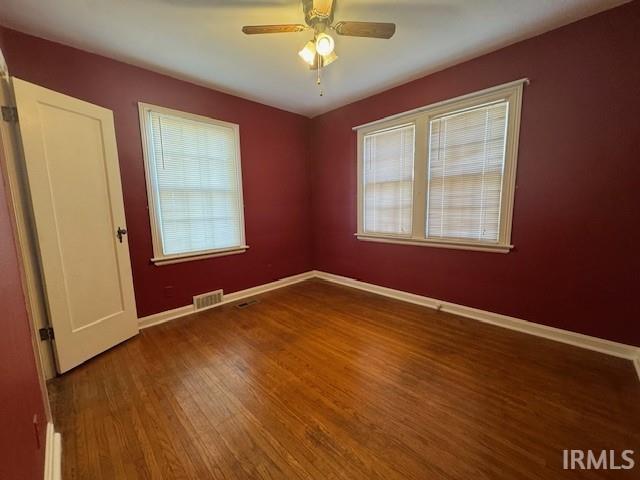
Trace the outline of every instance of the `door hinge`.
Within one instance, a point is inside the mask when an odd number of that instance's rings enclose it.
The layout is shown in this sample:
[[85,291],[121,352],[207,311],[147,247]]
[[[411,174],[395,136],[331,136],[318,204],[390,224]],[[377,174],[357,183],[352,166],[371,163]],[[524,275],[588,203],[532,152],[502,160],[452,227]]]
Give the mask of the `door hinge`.
[[44,341],[48,340],[52,340],[56,337],[54,337],[54,332],[53,327],[48,326],[50,327],[39,328],[39,335],[41,340]]
[[1,107],[2,115],[2,119],[5,121],[14,123],[18,122],[18,112],[16,107],[12,106],[3,106]]

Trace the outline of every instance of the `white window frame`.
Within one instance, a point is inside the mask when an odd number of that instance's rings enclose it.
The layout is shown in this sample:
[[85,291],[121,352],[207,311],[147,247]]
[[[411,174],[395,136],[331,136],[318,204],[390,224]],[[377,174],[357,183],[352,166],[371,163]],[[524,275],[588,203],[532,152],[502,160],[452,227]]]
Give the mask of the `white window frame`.
[[[379,242],[504,253],[508,253],[514,247],[511,243],[511,236],[513,209],[516,185],[517,160],[523,86],[529,83],[528,78],[515,81],[388,117],[353,128],[357,133],[357,231],[356,236],[359,240]],[[429,131],[431,120],[452,113],[506,100],[509,104],[501,205],[499,237],[497,242],[479,241],[463,239],[426,238],[426,211],[428,195]],[[364,139],[366,135],[412,123],[415,127],[413,207],[412,231],[410,235],[381,234],[364,231]]]
[[[243,253],[250,247],[246,244],[244,214],[244,198],[242,188],[242,175],[240,149],[240,140],[239,125],[214,119],[208,117],[141,102],[138,103],[146,182],[147,186],[148,208],[150,219],[153,248],[153,257],[151,261],[157,265],[163,265]],[[237,163],[237,174],[238,190],[240,197],[240,210],[241,240],[239,245],[230,247],[177,254],[165,255],[163,251],[162,240],[158,218],[158,202],[155,176],[152,173],[149,157],[150,148],[149,141],[149,133],[150,124],[148,120],[151,111],[185,119],[233,129]]]

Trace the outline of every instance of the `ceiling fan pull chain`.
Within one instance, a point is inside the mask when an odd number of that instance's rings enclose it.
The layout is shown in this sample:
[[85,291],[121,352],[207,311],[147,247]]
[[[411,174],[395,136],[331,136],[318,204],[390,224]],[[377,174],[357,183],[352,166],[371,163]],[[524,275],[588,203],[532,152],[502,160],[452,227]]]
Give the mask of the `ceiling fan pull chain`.
[[318,55],[317,58],[317,84],[320,90],[320,96],[322,97],[324,94],[321,84],[321,64],[323,60],[322,56]]

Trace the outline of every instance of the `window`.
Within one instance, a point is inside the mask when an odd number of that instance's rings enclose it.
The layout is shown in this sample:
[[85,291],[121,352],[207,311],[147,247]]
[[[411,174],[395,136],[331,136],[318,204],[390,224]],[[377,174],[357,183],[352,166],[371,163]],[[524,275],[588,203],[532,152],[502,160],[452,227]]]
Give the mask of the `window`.
[[356,128],[358,135],[358,238],[364,240],[504,252],[511,250],[511,221],[514,192],[522,87],[526,80],[522,80],[405,113]]
[[494,242],[499,240],[500,209],[505,153],[507,101],[486,105],[432,119],[429,126],[430,133],[429,148],[427,215],[426,235],[431,238],[455,238]]
[[364,194],[365,200],[364,225],[366,231],[386,233],[410,234],[411,228],[413,177],[414,145],[415,129],[413,125],[407,125],[376,132],[364,137]]
[[146,170],[154,252],[154,263],[161,264],[243,252],[248,248],[245,244],[239,142],[239,129],[237,125],[146,104],[139,103],[139,109]]

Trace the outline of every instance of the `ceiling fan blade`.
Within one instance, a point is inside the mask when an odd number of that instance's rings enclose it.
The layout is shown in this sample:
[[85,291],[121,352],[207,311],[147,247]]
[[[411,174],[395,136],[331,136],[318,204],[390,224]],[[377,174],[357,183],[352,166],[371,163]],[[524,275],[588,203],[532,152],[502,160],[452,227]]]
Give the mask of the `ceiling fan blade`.
[[242,27],[242,31],[246,34],[261,34],[282,33],[301,32],[308,29],[308,27],[304,25],[300,24],[282,24],[280,25],[266,25],[246,26]]
[[313,0],[313,10],[319,14],[327,17],[331,16],[334,3],[334,0]]
[[389,39],[394,35],[396,30],[396,25],[392,23],[362,22],[343,21],[336,23],[333,27],[334,29],[339,35]]

